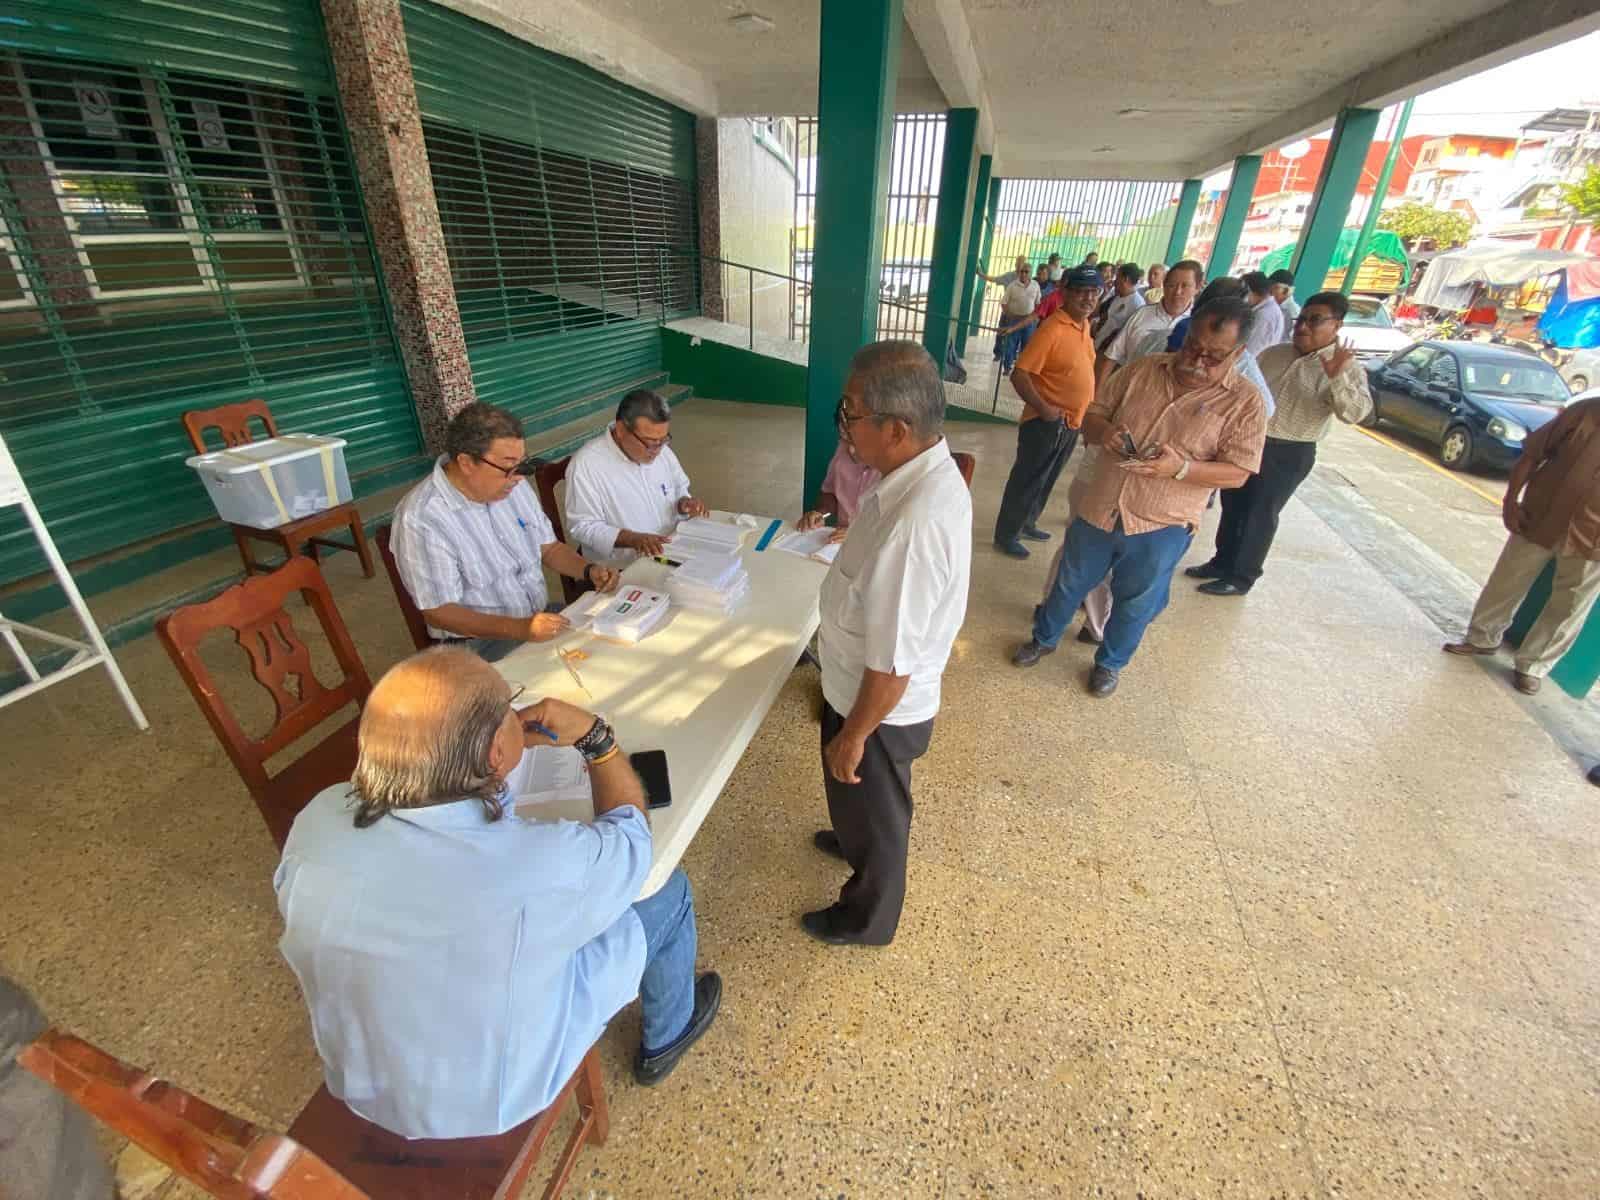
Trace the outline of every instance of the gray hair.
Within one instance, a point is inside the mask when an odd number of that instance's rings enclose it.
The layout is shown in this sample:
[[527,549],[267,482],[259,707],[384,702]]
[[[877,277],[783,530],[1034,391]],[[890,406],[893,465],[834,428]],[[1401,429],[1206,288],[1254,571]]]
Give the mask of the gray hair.
[[397,664],[376,684],[360,718],[357,762],[350,786],[358,803],[353,821],[358,828],[368,827],[389,813],[469,798],[480,800],[490,821],[501,819],[504,781],[491,770],[489,756],[494,737],[505,718],[509,700],[508,688],[499,675],[466,649],[437,646]]
[[942,380],[932,357],[920,343],[906,340],[883,340],[868,345],[855,353],[850,366],[850,375],[859,378],[864,406],[876,416],[903,420],[917,438],[927,440],[937,438],[942,432],[946,401]]
[[668,402],[655,391],[648,389],[637,389],[626,394],[617,408],[616,419],[631,430],[636,420],[643,418],[656,423],[669,423],[672,416]]
[[494,441],[507,438],[524,439],[524,428],[519,418],[509,410],[482,402],[476,402],[463,409],[452,418],[445,432],[445,451],[452,462],[459,454],[480,460],[488,451]]

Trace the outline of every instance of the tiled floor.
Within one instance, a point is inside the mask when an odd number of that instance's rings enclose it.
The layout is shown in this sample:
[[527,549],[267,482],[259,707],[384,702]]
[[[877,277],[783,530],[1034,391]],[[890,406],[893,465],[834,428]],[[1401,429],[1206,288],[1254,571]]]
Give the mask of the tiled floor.
[[[1023,565],[996,556],[987,537],[1015,436],[1000,427],[955,425],[951,442],[978,455],[974,584],[931,753],[919,766],[909,899],[900,935],[888,949],[833,949],[806,940],[794,920],[840,884],[840,869],[808,844],[824,813],[814,725],[815,675],[798,669],[685,860],[697,892],[703,961],[724,973],[727,1001],[715,1029],[662,1088],[644,1092],[626,1079],[638,1018],[625,1011],[604,1040],[614,1136],[581,1160],[571,1197],[1064,1197],[1571,1198],[1600,1196],[1600,799],[1494,675],[1438,653],[1439,631],[1301,505],[1290,506],[1265,582],[1245,601],[1211,601],[1180,584],[1114,699],[1095,703],[1081,691],[1090,653],[1076,642],[1028,673],[1005,662],[1040,588],[1045,555]],[[239,782],[153,638],[120,654],[156,728],[133,735],[104,682],[89,676],[0,715],[8,784],[0,889],[5,963],[63,1024],[256,1120],[282,1127],[317,1085],[318,1071],[293,979],[277,957],[271,846]],[[699,492],[718,506],[787,513],[798,483],[799,413],[697,401],[681,410],[674,439]],[[328,571],[374,675],[407,648],[385,580],[363,581],[347,555]]]

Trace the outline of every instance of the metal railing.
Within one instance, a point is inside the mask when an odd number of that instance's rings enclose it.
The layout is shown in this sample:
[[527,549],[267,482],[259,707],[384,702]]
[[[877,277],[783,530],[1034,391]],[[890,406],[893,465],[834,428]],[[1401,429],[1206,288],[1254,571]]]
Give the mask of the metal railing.
[[[704,270],[696,271],[697,306],[702,316],[728,324],[745,326],[747,347],[753,351],[756,347],[756,276],[775,281],[770,287],[774,290],[781,286],[791,293],[803,292],[809,297],[810,281],[796,276],[693,251],[666,249],[661,251],[661,275],[665,278],[670,272],[670,259],[692,260],[702,267],[713,265],[718,275],[719,293],[712,311],[708,311],[707,297],[703,294]],[[880,298],[878,306],[907,310],[921,316],[923,329],[929,317],[950,322],[952,329],[963,329],[969,338],[980,333],[998,334],[999,327],[965,317],[928,312],[924,305]],[[737,278],[743,272],[745,285],[744,322],[730,318],[727,301],[731,291],[726,281]],[[784,327],[763,335],[794,345],[805,345],[808,338],[792,336],[793,322],[773,322]],[[991,413],[997,413],[1001,373],[996,370],[991,399]],[[661,322],[668,320],[664,304],[661,310]],[[810,329],[809,322],[799,328]],[[945,364],[939,365],[942,376]]]

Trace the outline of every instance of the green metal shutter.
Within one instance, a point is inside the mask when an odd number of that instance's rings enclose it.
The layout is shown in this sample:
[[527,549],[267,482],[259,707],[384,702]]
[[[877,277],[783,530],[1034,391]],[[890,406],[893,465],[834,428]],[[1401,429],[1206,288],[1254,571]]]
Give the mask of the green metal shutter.
[[696,247],[694,133],[693,115],[479,22],[422,0],[403,0],[403,12],[434,185],[478,397],[518,412],[532,435],[591,415],[617,388],[664,379],[657,323],[693,310]]
[[[281,429],[342,435],[353,475],[420,454],[419,432],[379,287],[315,0],[0,0],[0,426],[65,557],[75,560],[214,517],[203,488],[183,460],[192,453],[180,420],[182,412],[258,396],[270,402]],[[0,583],[36,571],[44,565],[22,523],[0,516]]]

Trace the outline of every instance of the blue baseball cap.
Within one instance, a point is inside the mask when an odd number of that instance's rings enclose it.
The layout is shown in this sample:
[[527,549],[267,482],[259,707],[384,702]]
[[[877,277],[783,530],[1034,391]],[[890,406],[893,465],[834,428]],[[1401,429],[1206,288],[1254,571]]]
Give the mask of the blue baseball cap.
[[1063,288],[1094,288],[1098,290],[1102,284],[1102,277],[1098,268],[1091,266],[1079,266],[1072,269],[1066,273],[1062,284]]

